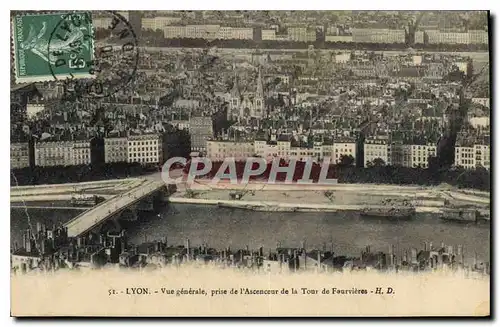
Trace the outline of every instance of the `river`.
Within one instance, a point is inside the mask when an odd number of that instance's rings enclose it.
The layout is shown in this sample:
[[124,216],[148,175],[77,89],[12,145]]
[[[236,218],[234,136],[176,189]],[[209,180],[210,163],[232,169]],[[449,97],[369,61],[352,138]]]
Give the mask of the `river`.
[[[137,244],[142,242],[167,237],[169,244],[182,245],[188,237],[195,247],[204,243],[216,248],[230,247],[234,249],[246,247],[257,248],[262,246],[267,250],[275,248],[278,241],[284,246],[298,247],[304,239],[307,247],[321,248],[325,246],[330,250],[332,240],[334,251],[339,254],[358,255],[361,249],[368,245],[374,250],[386,251],[392,243],[402,249],[413,247],[421,249],[425,240],[438,246],[443,242],[447,245],[463,245],[466,255],[469,261],[476,252],[478,260],[489,261],[490,251],[490,224],[471,225],[441,221],[431,214],[418,214],[413,221],[399,222],[383,220],[364,220],[352,213],[298,213],[256,212],[219,208],[212,206],[177,204],[171,204],[169,208],[165,208],[159,216],[150,214],[142,218],[140,222],[127,223],[127,231],[130,242]],[[79,213],[77,210],[61,210],[29,209],[28,212],[33,228],[37,221],[44,222],[49,226],[55,223],[64,223]],[[22,230],[28,228],[28,219],[24,209],[11,208],[11,244],[22,244]]]

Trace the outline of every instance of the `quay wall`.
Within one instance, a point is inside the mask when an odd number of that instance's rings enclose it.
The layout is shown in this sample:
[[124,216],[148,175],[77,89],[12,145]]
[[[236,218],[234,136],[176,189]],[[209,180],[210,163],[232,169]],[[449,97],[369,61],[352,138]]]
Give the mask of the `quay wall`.
[[[348,211],[360,211],[367,205],[359,204],[351,204],[347,205],[339,204],[324,204],[292,203],[269,201],[257,201],[235,200],[200,199],[171,196],[169,198],[169,202],[173,203],[186,204],[211,205],[220,205],[229,207],[245,209],[257,211],[295,212],[325,212]],[[431,212],[438,213],[442,211],[438,208],[440,207],[422,206],[416,207],[417,212]],[[384,208],[380,205],[368,205],[373,208]]]
[[73,187],[99,186],[102,187],[109,186],[113,186],[121,183],[138,181],[141,179],[135,178],[125,178],[127,179],[106,180],[75,183],[53,184],[30,185],[20,186],[11,186],[11,191],[24,190],[50,189],[63,188],[63,189]]

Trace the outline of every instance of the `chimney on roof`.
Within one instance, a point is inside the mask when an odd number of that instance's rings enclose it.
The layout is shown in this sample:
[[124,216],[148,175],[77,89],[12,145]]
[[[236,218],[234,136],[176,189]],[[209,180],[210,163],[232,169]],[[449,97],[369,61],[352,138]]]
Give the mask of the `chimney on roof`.
[[32,246],[31,248],[32,242],[31,237],[27,237],[26,242],[26,247],[25,245],[26,252],[30,253],[32,250]]
[[186,239],[186,243],[187,255],[187,259],[189,262],[190,258],[190,240],[188,239]]
[[119,253],[123,253],[127,250],[126,248],[126,244],[123,238],[120,241],[121,248],[121,252]]

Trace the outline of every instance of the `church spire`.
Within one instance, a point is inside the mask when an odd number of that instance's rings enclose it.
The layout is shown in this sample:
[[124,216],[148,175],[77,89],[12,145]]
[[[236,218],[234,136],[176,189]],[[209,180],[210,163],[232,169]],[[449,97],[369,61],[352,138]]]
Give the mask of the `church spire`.
[[232,98],[236,98],[240,99],[241,98],[241,94],[239,88],[239,83],[237,73],[234,65],[233,64],[234,75],[233,86],[230,93]]
[[264,97],[263,86],[261,72],[261,70],[259,66],[258,73],[257,83],[256,90],[256,96],[262,98]]

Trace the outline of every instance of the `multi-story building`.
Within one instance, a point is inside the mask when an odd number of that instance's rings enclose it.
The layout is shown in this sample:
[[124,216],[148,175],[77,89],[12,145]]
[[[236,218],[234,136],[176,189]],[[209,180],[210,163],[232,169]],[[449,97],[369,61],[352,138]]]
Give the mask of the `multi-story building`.
[[470,40],[469,33],[451,32],[444,32],[437,30],[427,30],[426,33],[428,37],[428,43],[431,44],[469,44]]
[[242,28],[232,27],[228,27],[217,25],[191,25],[181,26],[176,25],[172,26],[163,26],[164,37],[168,39],[179,38],[195,38],[212,40],[215,39],[227,40],[231,39],[248,40],[253,39],[253,28],[248,27]]
[[163,29],[164,33],[164,37],[168,39],[183,38],[210,39],[208,40],[215,39],[220,28],[220,25],[188,25],[184,26],[165,26]]
[[311,30],[305,27],[290,27],[287,29],[288,35],[288,40],[298,42],[312,42],[316,41],[316,34],[315,30]]
[[272,41],[276,40],[276,31],[273,29],[263,29],[262,32],[262,40],[264,41],[268,40],[272,40]]
[[459,70],[465,73],[467,73],[467,69],[468,63],[465,61],[456,61],[452,63],[454,64],[453,65],[457,67],[458,69]]
[[254,153],[258,156],[265,158],[267,157],[267,141],[259,139],[258,139],[254,141]]
[[325,41],[328,42],[353,42],[353,38],[352,35],[325,35]]
[[36,143],[34,147],[35,157],[35,166],[59,166],[82,165],[86,165],[91,163],[91,145],[90,140],[76,140],[74,141],[41,141]]
[[351,156],[355,159],[356,153],[356,144],[351,140],[342,140],[332,144],[322,144],[321,142],[317,142],[311,147],[293,147],[288,137],[282,136],[276,141],[271,141],[257,140],[253,142],[254,149],[252,153],[268,160],[271,160],[275,158],[282,158],[286,160],[291,160],[304,161],[310,158],[316,162],[322,161],[324,159],[329,159],[334,163],[340,163],[342,155]]
[[49,166],[68,166],[74,164],[74,141],[42,141],[35,143],[35,165],[44,167]]
[[169,122],[170,124],[180,130],[187,130],[189,131],[190,126],[188,120],[173,120]]
[[[316,161],[321,160],[322,151],[321,146],[307,147],[291,147],[289,142],[277,142],[277,151],[275,151],[275,157],[282,158],[286,160],[290,160],[291,159],[299,161],[304,161],[310,158]],[[268,155],[268,159],[272,159],[269,153],[273,153],[274,145],[269,143],[269,148]]]
[[253,38],[253,28],[237,28],[231,27],[231,32],[230,36],[225,39],[229,39],[246,40],[252,40]]
[[424,168],[428,168],[429,158],[430,157],[436,156],[436,145],[417,145],[411,144],[413,145],[409,145],[410,149],[410,157],[411,161],[409,163],[409,167],[415,168],[418,167]]
[[125,137],[112,137],[110,138],[104,138],[104,149],[105,161],[106,163],[119,162],[128,162],[128,139]]
[[27,111],[27,116],[28,118],[32,118],[36,116],[38,114],[36,113],[42,112],[45,108],[46,107],[42,104],[28,103],[26,107]]
[[335,63],[346,63],[350,61],[351,57],[351,53],[347,52],[342,52],[344,53],[338,53],[334,55],[334,59]]
[[110,17],[97,17],[92,19],[92,25],[97,29],[109,29],[110,26],[113,19]]
[[10,148],[10,165],[11,169],[16,169],[28,167],[30,163],[29,160],[29,144],[27,143],[11,143]]
[[186,30],[185,32],[186,27],[184,26],[166,26],[163,28],[164,36],[164,37],[168,39],[179,38],[185,38],[186,36]]
[[[321,149],[321,158],[325,159],[327,158],[331,160],[332,162],[337,163],[338,163],[335,159],[335,155],[334,144],[322,144]],[[340,160],[340,155],[339,158]]]
[[224,40],[228,39],[232,39],[233,33],[233,32],[231,27],[227,27],[221,26],[218,30],[215,37],[217,39]]
[[316,30],[312,29],[308,29],[306,33],[306,42],[315,42],[317,39]]
[[423,78],[435,80],[438,79],[442,79],[445,75],[447,73],[443,64],[444,63],[430,63],[427,65],[427,69],[425,72],[425,77]]
[[[301,156],[301,153],[293,153],[291,145],[290,138],[287,134],[286,136],[284,136],[278,137],[278,140],[276,141],[277,157],[287,159],[287,160],[292,158],[295,159],[299,159],[298,156]],[[294,149],[295,151],[298,149]]]
[[80,141],[74,141],[73,144],[73,160],[72,164],[75,165],[83,165],[90,164],[91,160],[91,145],[89,140],[82,140]]
[[291,143],[287,137],[283,137],[278,141],[270,141],[268,142],[260,140],[254,142],[254,146],[255,154],[269,161],[275,158],[282,158],[286,160],[292,159],[299,160],[304,160],[308,157],[315,157],[315,151],[311,148],[307,148],[291,147]]
[[274,79],[278,78],[280,79],[280,83],[282,83],[286,85],[289,85],[292,77],[291,74],[281,74],[277,73],[279,74],[268,74],[266,77],[266,82],[270,82],[276,80]]
[[343,141],[339,140],[334,142],[333,147],[333,152],[331,157],[333,162],[337,164],[340,163],[342,156],[350,156],[354,159],[353,164],[355,163],[356,155],[356,144],[354,140],[345,140]]
[[226,140],[208,140],[206,145],[207,155],[208,158],[213,161],[222,161],[226,158],[233,158],[237,161],[242,161],[249,157],[252,157],[254,154],[254,146],[253,142],[242,141],[242,142]]
[[377,70],[375,66],[373,65],[363,65],[361,66],[355,66],[350,69],[354,75],[354,76],[369,77],[373,77],[377,76]]
[[211,117],[191,117],[189,123],[190,127],[191,141],[191,147],[192,151],[206,151],[206,143],[208,139],[213,138],[213,123]]
[[432,44],[437,44],[442,43],[442,39],[441,32],[438,30],[426,30],[425,33],[427,37],[427,43]]
[[391,153],[390,146],[387,139],[383,138],[366,138],[364,145],[364,166],[367,167],[372,164],[375,159],[381,159],[385,164],[390,165],[392,160],[391,159]]
[[[108,16],[100,16],[96,17],[92,17],[92,25],[97,29],[109,29],[113,20],[113,18]],[[117,13],[130,22],[130,13],[127,11],[119,11]]]
[[[36,98],[41,98],[42,96],[37,86],[33,83],[29,84],[17,85],[11,88],[10,99],[10,113],[11,123],[16,124],[22,123],[26,121],[27,117],[27,105],[30,100]],[[60,90],[60,88],[57,89]]]
[[475,151],[474,147],[472,146],[469,147],[465,146],[456,146],[455,149],[455,165],[463,167],[467,169],[473,169],[476,167],[476,163],[475,158],[476,158]]
[[488,32],[487,32],[483,30],[470,30],[469,33],[469,40],[470,44],[488,44]]
[[[384,159],[386,148],[385,140],[377,140],[375,141],[371,140],[367,147],[365,142],[365,166],[368,161],[373,161],[377,156],[386,163],[395,166],[400,166],[412,168],[428,168],[429,157],[436,156],[436,145],[430,144],[426,145],[406,144],[400,141],[387,144],[387,161]],[[371,152],[367,154],[367,150]]]
[[486,116],[483,116],[479,117],[470,117],[467,119],[469,124],[473,127],[477,129],[488,129],[490,126],[490,117]]
[[477,167],[483,167],[490,170],[490,146],[486,145],[476,144],[477,145],[465,146],[455,146],[455,165],[468,169],[474,169]]
[[353,42],[366,43],[386,43],[390,44],[395,43],[405,43],[405,30],[389,29],[374,29],[354,28],[352,31]]
[[416,55],[412,56],[412,64],[416,66],[418,66],[422,64],[422,56],[420,55]]
[[475,162],[476,166],[477,167],[481,166],[487,169],[490,169],[490,147],[487,145],[476,145],[478,144],[474,145],[475,158]]
[[411,145],[403,144],[402,140],[396,142],[392,142],[391,147],[391,161],[393,166],[396,166],[411,167]]
[[163,163],[162,148],[162,143],[161,134],[151,134],[131,135],[127,138],[128,148],[127,146],[128,154],[128,162],[135,162],[143,164],[154,164]]
[[427,30],[426,33],[428,37],[428,43],[433,44],[488,44],[488,33],[483,30],[472,30],[468,32],[445,32],[437,30]]
[[306,41],[307,33],[307,28],[301,27],[289,27],[287,30],[289,40],[299,42],[304,42]]
[[162,30],[167,26],[178,23],[183,19],[180,17],[155,17],[153,18],[142,18],[141,22],[142,28],[143,29],[159,30],[158,29]]

